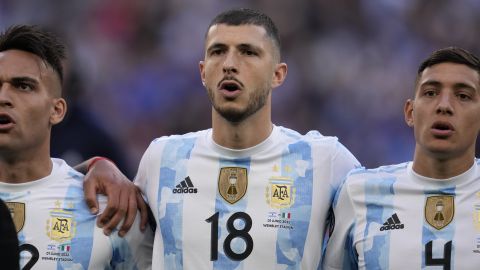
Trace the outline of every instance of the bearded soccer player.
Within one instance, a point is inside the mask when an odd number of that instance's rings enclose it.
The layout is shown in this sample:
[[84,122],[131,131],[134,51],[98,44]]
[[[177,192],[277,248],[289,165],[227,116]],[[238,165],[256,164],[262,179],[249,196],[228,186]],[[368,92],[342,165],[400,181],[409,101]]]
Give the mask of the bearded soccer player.
[[362,169],[353,171],[342,186],[334,203],[335,227],[327,247],[323,269],[480,269],[480,161],[475,158],[475,146],[480,127],[480,61],[474,54],[460,48],[450,47],[435,52],[421,64],[418,70],[414,99],[406,102],[404,110],[406,123],[413,128],[416,143],[413,161],[369,170]]
[[[62,160],[50,157],[50,134],[52,126],[62,121],[66,111],[65,99],[61,98],[63,74],[62,63],[65,57],[65,46],[53,35],[33,26],[22,25],[9,28],[0,35],[0,198],[5,201],[13,217],[20,244],[20,266],[25,269],[147,269],[151,266],[152,238],[148,229],[144,235],[139,229],[132,230],[122,239],[116,233],[106,237],[95,223],[96,215],[90,213],[83,196],[83,175],[74,170]],[[99,198],[104,206],[106,198]]]
[[236,9],[221,13],[211,23],[206,32],[204,60],[199,63],[201,79],[212,102],[212,128],[187,134],[163,137],[153,141],[143,156],[135,182],[142,190],[154,215],[157,226],[153,264],[154,269],[316,269],[320,266],[322,245],[326,217],[336,188],[349,171],[358,165],[358,160],[334,137],[326,137],[315,131],[303,135],[284,127],[274,125],[271,120],[271,92],[283,83],[287,73],[287,65],[281,61],[280,44],[277,29],[269,17],[259,12],[247,9]]

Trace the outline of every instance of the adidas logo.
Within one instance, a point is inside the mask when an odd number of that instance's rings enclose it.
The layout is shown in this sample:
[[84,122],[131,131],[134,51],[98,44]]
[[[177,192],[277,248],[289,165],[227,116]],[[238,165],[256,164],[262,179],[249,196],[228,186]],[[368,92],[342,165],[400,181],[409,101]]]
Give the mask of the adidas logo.
[[197,188],[195,188],[189,176],[188,176],[176,186],[174,190],[173,188],[173,193],[197,193]]
[[380,229],[380,231],[388,230],[403,229],[404,229],[404,224],[402,224],[398,217],[396,213],[395,213],[386,221]]

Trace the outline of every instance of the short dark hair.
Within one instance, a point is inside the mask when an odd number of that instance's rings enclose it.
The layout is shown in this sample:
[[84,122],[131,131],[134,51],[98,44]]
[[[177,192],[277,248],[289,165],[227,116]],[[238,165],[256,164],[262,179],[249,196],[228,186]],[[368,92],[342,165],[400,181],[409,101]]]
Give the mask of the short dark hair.
[[448,47],[436,51],[431,54],[427,59],[422,62],[418,69],[417,75],[419,78],[421,74],[425,69],[434,65],[447,62],[452,63],[462,64],[467,66],[475,70],[480,74],[480,61],[477,56],[470,52],[464,49],[457,47]]
[[261,12],[254,10],[246,8],[238,8],[225,11],[217,15],[211,22],[207,29],[207,35],[210,28],[214,25],[220,24],[224,24],[234,26],[247,25],[249,24],[263,27],[266,31],[268,36],[273,40],[274,45],[278,48],[279,54],[281,50],[279,33],[277,28],[275,24],[271,18],[265,14]]
[[66,59],[65,45],[61,40],[50,32],[41,29],[37,26],[33,25],[13,25],[0,34],[0,52],[13,49],[29,52],[38,56],[49,65],[50,65],[59,76],[61,82],[63,82],[63,70],[62,61]]

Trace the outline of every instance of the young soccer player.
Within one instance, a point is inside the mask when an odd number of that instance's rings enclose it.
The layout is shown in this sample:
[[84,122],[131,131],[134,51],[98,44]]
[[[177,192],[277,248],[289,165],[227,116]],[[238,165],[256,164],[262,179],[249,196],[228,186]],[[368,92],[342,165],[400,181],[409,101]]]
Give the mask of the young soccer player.
[[277,29],[269,17],[259,12],[247,9],[236,9],[220,13],[209,25],[206,35],[204,60],[200,62],[200,76],[212,103],[212,128],[188,134],[163,137],[153,141],[143,156],[135,182],[142,190],[154,215],[157,224],[153,268],[160,269],[317,269],[320,265],[322,244],[325,222],[334,192],[349,170],[358,165],[358,160],[334,137],[326,137],[315,131],[302,135],[292,130],[271,124],[271,92],[283,83],[287,72],[287,65],[281,62],[280,44]]
[[[91,214],[84,201],[83,188],[83,175],[74,170],[62,160],[50,157],[50,134],[52,126],[62,121],[66,111],[66,103],[61,96],[63,75],[62,62],[65,57],[65,46],[54,36],[33,26],[12,26],[0,35],[0,198],[5,201],[13,217],[20,245],[20,266],[24,269],[146,269],[151,267],[152,245],[152,234],[148,229],[144,235],[137,229],[132,230],[122,239],[116,233],[108,237],[95,225],[96,215]],[[105,204],[104,198],[100,198],[101,204]]]
[[340,190],[334,206],[335,226],[325,254],[324,269],[478,269],[480,265],[480,162],[475,157],[475,144],[480,128],[480,61],[476,56],[465,50],[452,47],[436,51],[420,65],[416,81],[415,98],[405,103],[405,120],[414,131],[416,143],[413,161],[369,170],[362,169],[351,172]]

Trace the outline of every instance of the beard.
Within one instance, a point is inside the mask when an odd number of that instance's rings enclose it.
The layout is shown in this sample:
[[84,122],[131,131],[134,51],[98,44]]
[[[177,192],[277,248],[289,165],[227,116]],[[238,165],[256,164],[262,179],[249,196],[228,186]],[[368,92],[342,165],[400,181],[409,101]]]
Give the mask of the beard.
[[271,90],[266,86],[261,89],[257,89],[252,92],[248,97],[248,102],[246,107],[240,109],[234,108],[227,106],[222,106],[215,101],[215,92],[211,89],[207,89],[213,107],[223,118],[232,123],[239,123],[243,121],[249,117],[254,114],[263,107],[266,103]]

